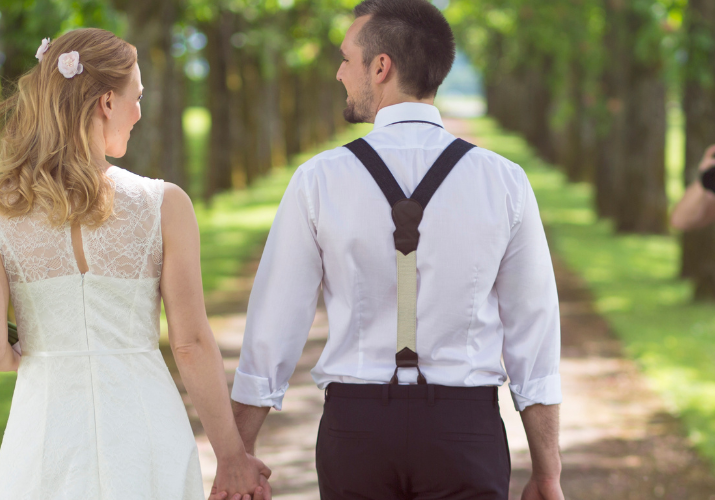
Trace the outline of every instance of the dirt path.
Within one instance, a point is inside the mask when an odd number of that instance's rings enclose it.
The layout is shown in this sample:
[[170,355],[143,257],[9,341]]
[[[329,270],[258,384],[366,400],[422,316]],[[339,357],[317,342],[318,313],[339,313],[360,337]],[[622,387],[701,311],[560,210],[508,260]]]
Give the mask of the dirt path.
[[[623,357],[621,347],[604,320],[594,312],[590,295],[581,280],[555,259],[555,264],[562,316],[562,376],[564,401],[561,414],[561,443],[564,467],[562,481],[566,498],[572,500],[634,500],[657,499],[688,500],[715,500],[715,480],[709,468],[689,447],[680,424],[647,385],[634,363]],[[274,498],[282,500],[318,500],[317,481],[314,465],[314,445],[322,409],[323,395],[314,385],[309,372],[316,363],[328,334],[327,318],[322,305],[318,311],[304,353],[291,380],[282,411],[270,413],[259,440],[258,454],[273,470]],[[255,266],[254,262],[245,270],[234,295],[220,297],[221,311],[230,310],[233,303],[237,314],[211,317],[211,322],[225,361],[227,380],[232,384],[234,371],[237,366],[245,323],[245,306]],[[516,500],[531,472],[526,438],[518,415],[505,385],[500,391],[501,411],[507,428],[513,465],[511,493]],[[188,398],[184,395],[197,438],[207,491],[210,486],[215,468],[215,459]],[[454,133],[462,136],[466,129],[464,122],[450,121],[445,124]]]

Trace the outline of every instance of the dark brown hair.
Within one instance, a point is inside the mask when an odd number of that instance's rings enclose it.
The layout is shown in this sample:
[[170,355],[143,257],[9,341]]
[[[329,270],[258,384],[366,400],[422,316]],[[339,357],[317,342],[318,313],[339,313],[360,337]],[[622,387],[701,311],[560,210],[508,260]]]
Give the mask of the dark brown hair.
[[397,70],[399,82],[403,91],[420,99],[434,95],[449,72],[455,59],[455,42],[453,33],[448,23],[440,11],[427,0],[365,0],[354,8],[355,17],[371,16],[358,35],[357,44],[363,48],[363,62],[368,67],[378,54],[388,54]]

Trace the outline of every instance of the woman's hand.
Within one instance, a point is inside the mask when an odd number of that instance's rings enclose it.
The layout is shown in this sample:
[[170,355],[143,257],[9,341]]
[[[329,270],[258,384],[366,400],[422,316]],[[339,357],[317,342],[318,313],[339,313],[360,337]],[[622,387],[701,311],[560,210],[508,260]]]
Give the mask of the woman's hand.
[[[259,487],[254,491],[253,500],[272,500],[272,489],[265,476],[261,475],[260,479],[261,483]],[[237,493],[232,498],[228,499],[228,493],[224,491],[218,493],[216,486],[213,486],[208,500],[251,500],[251,495],[242,495]]]
[[[221,500],[225,499],[234,500],[236,494],[244,495],[248,494],[250,500],[250,495],[254,493],[271,474],[271,470],[260,460],[249,454],[244,454],[242,457],[222,460],[219,458],[216,475],[212,491],[213,496],[214,489],[219,494],[227,493],[225,497],[216,496],[216,500]],[[244,497],[238,496],[236,500],[246,500]]]

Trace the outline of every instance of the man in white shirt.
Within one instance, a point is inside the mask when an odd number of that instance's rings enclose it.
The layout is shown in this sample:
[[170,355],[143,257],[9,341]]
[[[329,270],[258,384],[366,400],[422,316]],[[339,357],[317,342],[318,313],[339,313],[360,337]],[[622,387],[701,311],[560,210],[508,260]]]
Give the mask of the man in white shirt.
[[322,285],[330,326],[328,343],[312,374],[319,387],[326,390],[326,402],[318,438],[316,462],[322,499],[508,499],[510,457],[497,402],[497,388],[509,378],[514,404],[522,415],[531,450],[533,472],[522,499],[562,500],[558,435],[560,331],[558,305],[553,269],[534,194],[522,168],[493,153],[467,144],[445,131],[433,98],[455,59],[454,34],[440,12],[426,0],[366,0],[355,8],[356,19],[340,48],[345,58],[336,76],[348,90],[345,118],[351,122],[373,122],[374,130],[361,141],[317,155],[298,169],[287,189],[268,238],[251,296],[245,336],[232,394],[237,425],[248,450],[253,450],[258,432],[271,406],[278,410],[307,338]]

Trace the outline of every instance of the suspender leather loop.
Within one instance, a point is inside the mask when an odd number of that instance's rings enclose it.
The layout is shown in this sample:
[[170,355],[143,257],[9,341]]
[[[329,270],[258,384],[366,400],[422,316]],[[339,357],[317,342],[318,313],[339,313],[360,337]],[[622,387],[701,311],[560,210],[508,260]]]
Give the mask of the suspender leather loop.
[[[416,253],[419,242],[420,234],[418,229],[423,217],[424,210],[436,191],[460,159],[475,146],[460,139],[456,139],[444,150],[419,184],[410,198],[405,195],[387,166],[376,151],[363,139],[359,139],[344,146],[360,160],[374,179],[392,207],[392,217],[395,224],[394,238],[397,262],[397,291],[398,295],[396,367],[390,385],[399,383],[398,372],[399,368],[416,368],[418,373],[418,384],[428,384],[420,369],[418,355],[416,351],[416,320],[417,282]],[[390,394],[385,392],[383,396],[383,405]],[[434,404],[433,391],[430,401]]]
[[423,217],[423,208],[415,199],[405,198],[396,203],[392,209],[392,217],[396,227],[394,234],[395,248],[400,251],[403,255],[407,255],[417,249],[420,234],[418,228]]

